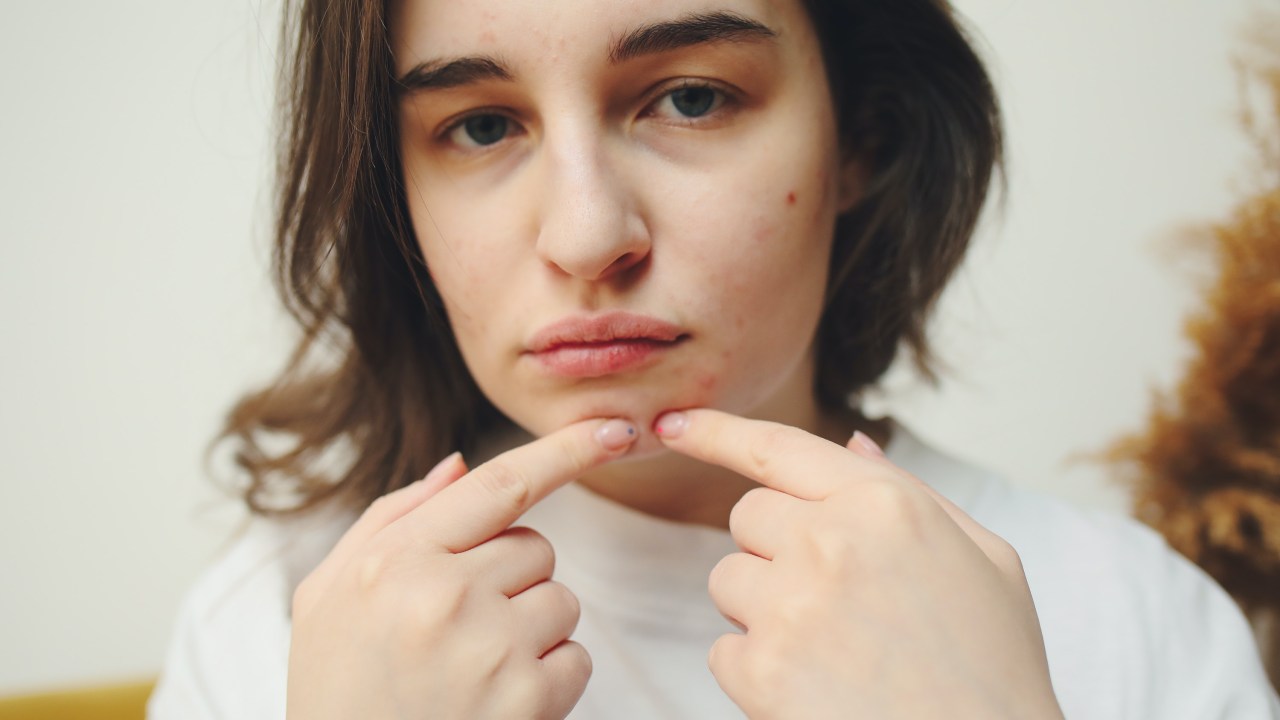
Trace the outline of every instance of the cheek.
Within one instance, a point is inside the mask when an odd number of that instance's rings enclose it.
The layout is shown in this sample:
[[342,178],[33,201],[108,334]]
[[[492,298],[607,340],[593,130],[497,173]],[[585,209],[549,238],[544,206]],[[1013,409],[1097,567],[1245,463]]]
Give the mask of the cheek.
[[[815,222],[815,214],[801,202],[798,191],[780,193],[776,191],[758,193],[759,201],[750,205],[756,211],[728,212],[719,218],[722,222],[712,222],[700,236],[698,253],[689,263],[706,290],[718,299],[717,311],[730,331],[746,331],[766,316],[795,311],[793,300],[810,295],[823,293],[830,250],[830,232],[823,222]],[[767,202],[770,208],[760,210]]]
[[719,379],[717,375],[709,372],[699,372],[695,377],[695,384],[698,391],[705,397],[709,398],[714,396],[717,387],[719,383]]
[[504,229],[495,225],[491,213],[488,219],[481,214],[469,212],[462,203],[432,203],[451,208],[448,212],[441,212],[419,204],[411,209],[411,218],[428,273],[450,311],[457,314],[456,322],[481,312],[493,295],[492,288],[501,286],[502,278],[512,272],[502,264],[512,255],[495,246],[493,238],[503,237]]
[[704,303],[699,314],[709,324],[706,331],[727,354],[711,361],[719,363],[719,375],[693,374],[689,392],[708,397],[725,397],[765,390],[780,377],[789,373],[806,354],[821,314],[829,266],[834,212],[824,188],[828,173],[810,166],[808,179],[772,167],[777,182],[741,184],[718,196],[706,194],[685,206],[689,252],[682,259],[684,281]]

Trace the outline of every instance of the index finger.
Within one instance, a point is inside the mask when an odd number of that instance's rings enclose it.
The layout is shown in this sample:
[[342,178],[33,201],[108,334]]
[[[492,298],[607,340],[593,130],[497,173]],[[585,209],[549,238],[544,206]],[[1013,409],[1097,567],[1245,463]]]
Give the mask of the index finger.
[[658,436],[668,448],[703,461],[726,468],[766,486],[804,500],[821,500],[832,494],[843,484],[836,479],[844,475],[831,472],[834,464],[847,465],[851,462],[869,462],[849,452],[846,448],[797,428],[774,422],[749,419],[712,409],[690,409],[661,416],[655,428]]
[[584,420],[508,451],[479,466],[406,515],[402,520],[427,529],[432,542],[451,552],[462,552],[482,543],[502,532],[530,508],[557,488],[574,480],[591,469],[624,455],[638,436],[635,427],[626,420]]

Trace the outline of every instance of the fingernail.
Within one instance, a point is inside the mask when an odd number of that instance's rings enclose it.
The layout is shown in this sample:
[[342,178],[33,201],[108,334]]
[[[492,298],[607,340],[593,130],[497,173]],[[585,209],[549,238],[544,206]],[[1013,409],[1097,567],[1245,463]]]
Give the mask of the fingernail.
[[655,433],[665,439],[671,439],[679,437],[687,427],[688,421],[687,415],[683,412],[679,411],[675,411],[666,413],[659,417],[655,423],[654,427]]
[[883,458],[885,454],[878,444],[867,435],[860,431],[855,431],[853,438],[859,445],[874,455]]
[[446,457],[439,462],[419,481],[426,482],[439,475],[447,469],[452,467],[461,457],[461,452],[455,452]]
[[609,450],[619,450],[629,446],[635,441],[637,434],[634,425],[624,420],[614,419],[603,423],[595,432],[596,439],[604,447]]

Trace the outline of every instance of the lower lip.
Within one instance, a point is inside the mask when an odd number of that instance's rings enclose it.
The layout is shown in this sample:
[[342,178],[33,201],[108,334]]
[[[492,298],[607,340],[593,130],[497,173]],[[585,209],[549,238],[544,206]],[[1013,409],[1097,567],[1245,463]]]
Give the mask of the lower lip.
[[545,351],[535,353],[531,356],[552,374],[573,378],[595,378],[640,369],[654,363],[662,353],[675,346],[677,342],[666,342],[641,339],[577,345],[564,345]]

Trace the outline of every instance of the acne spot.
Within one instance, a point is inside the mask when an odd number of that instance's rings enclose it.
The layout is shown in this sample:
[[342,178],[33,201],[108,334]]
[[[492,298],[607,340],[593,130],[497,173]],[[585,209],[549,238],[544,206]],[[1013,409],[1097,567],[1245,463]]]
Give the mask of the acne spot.
[[788,193],[787,198],[787,205],[795,205],[797,198],[796,193],[793,191]]
[[713,374],[707,373],[702,373],[697,376],[696,381],[698,387],[702,390],[704,395],[709,393],[716,386],[716,378]]

